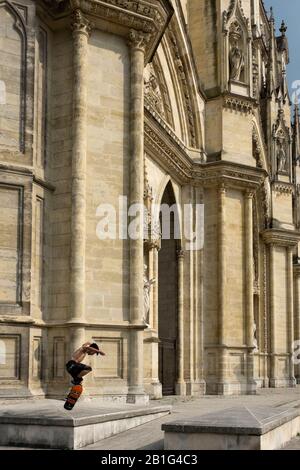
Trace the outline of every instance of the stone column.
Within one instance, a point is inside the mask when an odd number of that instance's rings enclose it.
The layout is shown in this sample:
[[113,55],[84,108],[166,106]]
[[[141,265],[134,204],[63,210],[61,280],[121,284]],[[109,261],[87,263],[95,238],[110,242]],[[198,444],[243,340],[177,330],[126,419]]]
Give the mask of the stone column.
[[176,387],[176,395],[186,395],[186,385],[184,379],[184,251],[180,249],[177,253],[178,263],[178,369]]
[[288,352],[290,353],[289,372],[290,386],[295,386],[296,384],[293,356],[294,351],[293,347],[294,339],[294,299],[293,276],[293,247],[289,246],[287,249],[287,293],[288,299],[287,297],[288,319],[288,334],[289,348]]
[[[205,392],[204,367],[204,316],[203,273],[204,265],[203,254],[203,247],[197,247],[200,248],[194,251],[195,267],[195,342],[195,374],[194,395],[203,395]],[[195,187],[195,202],[196,206],[195,210],[197,218],[199,215],[197,209],[197,205],[203,204],[203,189],[199,187]],[[197,236],[202,238],[204,243],[204,234],[197,233]],[[197,230],[199,221],[195,219]],[[201,225],[201,230],[204,230],[204,226]]]
[[254,281],[253,258],[253,193],[247,190],[245,200],[245,226],[246,248],[245,252],[246,264],[246,343],[248,348],[253,348],[254,334],[254,306],[253,302],[254,292],[253,285]]
[[224,386],[226,379],[226,373],[227,355],[226,348],[225,325],[226,297],[226,255],[225,251],[226,247],[226,206],[225,208],[226,200],[226,188],[224,184],[222,184],[218,191],[218,260],[219,264],[218,285],[219,297],[218,301],[219,317],[218,327],[219,333],[220,356],[219,357],[219,376],[218,393],[225,393]]
[[[146,334],[144,338],[144,347],[151,348],[150,358],[151,356],[151,388],[149,388],[149,395],[154,399],[162,397],[162,386],[159,380],[159,349],[158,326],[158,253],[158,243],[154,242],[150,242],[149,261],[149,279],[155,278],[155,283],[152,285],[150,293],[151,309],[152,315],[150,318],[150,329],[145,331]],[[146,381],[145,384],[145,390],[148,391],[146,387]],[[143,362],[147,363],[147,359]]]
[[[295,323],[294,338],[295,342],[300,340],[300,265],[296,264],[295,266],[294,264],[294,274],[295,284],[294,295],[295,293],[294,300],[294,319]],[[297,384],[300,384],[300,364],[295,364],[295,373]]]
[[254,271],[253,261],[254,259],[253,248],[253,199],[254,195],[252,191],[247,191],[245,197],[245,253],[246,275],[246,297],[245,301],[246,321],[246,344],[248,349],[247,366],[247,393],[255,393],[256,387],[256,383],[254,380],[254,358],[253,354],[254,346]]
[[275,388],[276,384],[276,325],[275,308],[276,304],[275,275],[275,245],[272,243],[269,248],[270,252],[270,386]]
[[[130,150],[131,154],[130,169],[130,206],[138,204],[141,209],[144,205],[144,81],[143,77],[144,69],[145,48],[150,37],[139,31],[130,30],[129,44],[131,51],[131,102],[130,125]],[[143,375],[143,328],[142,324],[143,308],[143,232],[143,211],[140,212],[140,231],[139,236],[135,239],[130,238],[130,323],[136,327],[131,329],[130,340],[129,379],[129,392],[128,401],[135,402],[144,396]]]
[[153,317],[153,328],[156,332],[158,335],[158,293],[159,279],[158,258],[158,248],[154,246],[153,251],[153,273],[154,277],[156,280],[155,284],[153,286]]
[[[86,232],[86,161],[87,143],[86,139],[87,117],[87,70],[88,40],[91,30],[91,24],[83,15],[79,9],[73,11],[71,26],[73,33],[73,127],[72,168],[72,186],[71,249],[70,274],[70,310],[69,323],[83,323],[85,320],[85,254]],[[73,331],[71,337],[75,341],[71,340],[71,349],[76,349],[84,338],[84,333],[80,327],[80,336]]]

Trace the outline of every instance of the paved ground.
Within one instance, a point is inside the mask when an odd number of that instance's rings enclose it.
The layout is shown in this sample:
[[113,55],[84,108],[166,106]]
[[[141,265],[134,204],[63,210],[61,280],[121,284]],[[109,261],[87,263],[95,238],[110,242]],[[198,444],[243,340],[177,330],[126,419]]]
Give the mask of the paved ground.
[[[225,397],[207,396],[199,398],[166,397],[160,400],[151,401],[151,405],[157,406],[168,404],[173,405],[172,414],[162,418],[111,437],[92,445],[86,447],[81,450],[134,450],[139,449],[154,450],[163,449],[163,433],[161,430],[161,425],[166,422],[198,416],[214,411],[222,410],[238,406],[271,406],[284,409],[300,405],[300,386],[294,389],[264,389],[254,396]],[[300,450],[300,436],[292,441],[286,446],[286,450]],[[0,447],[1,450],[8,449]],[[80,411],[78,402],[78,412]]]
[[[162,418],[140,426],[86,447],[82,450],[134,450],[138,449],[153,450],[163,449],[163,433],[161,430],[161,425],[166,422],[198,416],[211,412],[243,405],[247,406],[252,405],[272,406],[283,408],[300,405],[300,387],[293,389],[264,389],[254,396],[225,397],[207,396],[197,399],[185,399],[178,397],[168,397],[155,401],[156,405],[169,404],[173,405],[172,414]],[[300,450],[300,442],[296,439],[296,443],[290,445],[299,445]]]

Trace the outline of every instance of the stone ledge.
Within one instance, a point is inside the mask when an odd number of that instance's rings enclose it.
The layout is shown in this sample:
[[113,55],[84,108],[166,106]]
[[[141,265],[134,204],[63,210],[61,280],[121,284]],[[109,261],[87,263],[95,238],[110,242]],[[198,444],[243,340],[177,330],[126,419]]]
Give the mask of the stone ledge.
[[90,416],[78,417],[71,416],[69,417],[47,416],[49,417],[41,416],[43,417],[32,416],[27,414],[22,416],[10,415],[5,413],[0,414],[0,424],[19,424],[47,426],[51,425],[56,426],[78,427],[92,424],[103,423],[108,421],[125,419],[167,412],[168,414],[171,410],[171,406],[161,406],[159,407],[142,408],[128,411],[112,411],[104,412]]
[[164,441],[166,450],[268,450],[279,449],[299,433],[300,429],[300,408],[281,409],[268,407],[254,407],[252,408],[242,407],[227,409],[219,413],[214,412],[200,417],[197,419],[167,423],[162,425],[162,429],[165,433]]
[[238,408],[231,408],[218,413],[214,412],[200,417],[201,418],[185,421],[179,421],[163,424],[162,429],[167,432],[202,433],[233,434],[258,435],[262,435],[300,416],[300,409],[285,410],[281,412],[273,408],[261,408],[257,407],[250,410],[244,407]]
[[40,400],[40,403],[32,403],[4,406],[0,412],[0,445],[4,446],[8,445],[64,449],[77,449],[99,441],[103,439],[170,414],[171,406],[152,406],[138,407],[133,405],[113,406],[106,406],[102,403],[98,405],[97,403],[87,405],[79,402],[74,410],[70,411],[63,410],[63,401],[49,400]]

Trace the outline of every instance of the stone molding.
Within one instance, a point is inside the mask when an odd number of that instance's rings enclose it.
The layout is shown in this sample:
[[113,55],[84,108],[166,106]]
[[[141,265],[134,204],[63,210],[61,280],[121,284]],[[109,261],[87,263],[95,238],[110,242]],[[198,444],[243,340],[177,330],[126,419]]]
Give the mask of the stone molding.
[[298,244],[300,240],[300,231],[293,231],[281,229],[268,229],[261,233],[264,243],[268,245],[275,245],[279,246],[292,247]]
[[164,166],[174,172],[181,181],[186,183],[191,179],[192,162],[186,153],[180,148],[176,142],[167,142],[163,132],[163,130],[158,129],[154,124],[153,120],[146,119],[144,129],[145,143],[145,147],[156,161]]
[[242,113],[249,114],[253,114],[254,111],[257,106],[255,100],[251,100],[250,98],[244,98],[240,96],[236,96],[232,94],[226,94],[223,96],[224,102],[224,108],[226,108]]
[[204,187],[218,185],[222,181],[226,182],[227,187],[238,187],[247,191],[251,190],[253,193],[264,184],[265,172],[261,170],[258,171],[254,168],[248,167],[244,167],[241,165],[234,164],[230,162],[220,161],[203,166],[193,172],[193,177],[194,179],[193,184],[197,185],[202,184]]
[[175,176],[182,184],[189,183],[198,186],[211,186],[218,185],[223,180],[227,182],[229,186],[237,186],[245,190],[249,189],[254,191],[263,185],[267,174],[265,170],[253,167],[239,165],[229,162],[221,161],[205,164],[194,163],[185,151],[176,141],[172,141],[166,130],[157,123],[151,116],[146,115],[144,130],[145,132],[145,151],[160,165],[173,174],[175,169]]
[[193,148],[197,148],[197,134],[195,122],[194,115],[193,105],[189,88],[188,78],[188,74],[184,63],[183,58],[180,52],[178,42],[175,33],[169,25],[168,32],[168,36],[170,39],[170,44],[174,60],[174,64],[177,70],[177,74],[182,87],[185,107],[187,115],[187,122],[189,133],[189,143]]
[[[63,19],[70,15],[74,10],[81,10],[82,14],[92,18],[96,29],[98,20],[107,24],[107,30],[117,34],[128,36],[128,31],[133,30],[149,34],[151,39],[147,44],[145,52],[145,63],[149,62],[154,53],[156,48],[159,43],[174,12],[173,8],[167,0],[141,0],[137,1],[131,0],[71,0],[64,2],[59,2],[55,0],[41,0],[39,3],[43,10],[43,15],[46,15],[50,21]],[[116,32],[116,24],[120,28]]]
[[295,188],[293,184],[289,183],[280,182],[276,182],[272,185],[272,189],[276,192],[282,194],[289,194],[294,195],[295,193]]

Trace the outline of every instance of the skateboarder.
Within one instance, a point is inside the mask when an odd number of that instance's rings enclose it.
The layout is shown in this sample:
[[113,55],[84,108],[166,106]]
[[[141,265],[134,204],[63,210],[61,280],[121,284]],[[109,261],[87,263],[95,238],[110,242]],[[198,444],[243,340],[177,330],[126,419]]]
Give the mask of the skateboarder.
[[95,354],[105,356],[105,353],[99,349],[98,345],[95,343],[86,342],[82,346],[73,353],[72,358],[66,365],[66,369],[68,373],[72,376],[73,380],[72,379],[72,384],[77,385],[81,384],[83,377],[92,371],[91,367],[82,363],[86,355],[93,355]]

